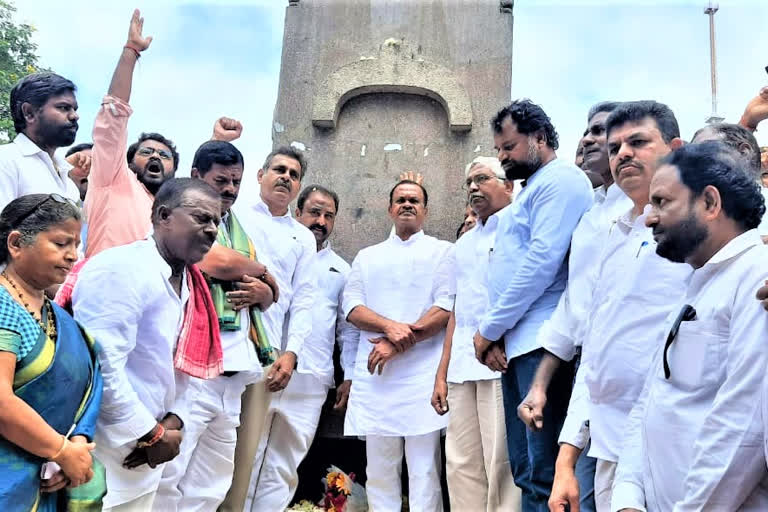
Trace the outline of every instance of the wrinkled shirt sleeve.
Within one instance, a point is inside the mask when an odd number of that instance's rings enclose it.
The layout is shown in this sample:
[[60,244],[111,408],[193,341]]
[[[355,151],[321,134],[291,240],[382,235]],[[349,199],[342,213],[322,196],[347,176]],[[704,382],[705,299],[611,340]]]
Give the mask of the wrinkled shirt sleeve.
[[285,350],[293,352],[298,355],[305,339],[309,338],[312,333],[312,309],[316,286],[315,285],[316,280],[313,271],[313,259],[316,253],[315,248],[302,244],[302,254],[298,261],[293,275],[292,282],[294,293],[289,309],[289,320]]
[[456,291],[455,252],[453,244],[450,244],[443,252],[439,254],[439,262],[436,271],[433,283],[433,306],[449,311],[453,310]]
[[93,139],[92,162],[89,177],[89,189],[109,186],[119,179],[132,178],[132,173],[129,168],[126,156],[127,148],[127,126],[132,110],[128,104],[118,98],[108,95],[103,98],[102,105],[95,119],[92,135]]
[[[530,243],[524,257],[519,261],[505,261],[502,275],[491,277],[497,279],[506,279],[508,284],[491,306],[481,323],[479,329],[480,334],[490,340],[499,340],[506,331],[514,327],[532,305],[554,281],[562,265],[569,248],[572,233],[584,212],[588,210],[592,202],[592,192],[580,176],[555,174],[554,178],[563,178],[558,180],[548,176],[549,181],[539,186],[531,200],[535,205],[531,212]],[[500,228],[496,237],[505,236]]]
[[342,289],[339,296],[337,315],[336,330],[337,341],[341,352],[341,365],[344,371],[344,380],[351,380],[354,373],[356,354],[360,333],[356,327],[346,320],[343,308],[343,300],[344,290]]
[[576,372],[575,382],[568,408],[567,415],[560,434],[559,441],[560,444],[567,443],[580,449],[584,450],[590,438],[590,433],[588,425],[589,415],[589,393],[585,381],[586,368],[582,363]]

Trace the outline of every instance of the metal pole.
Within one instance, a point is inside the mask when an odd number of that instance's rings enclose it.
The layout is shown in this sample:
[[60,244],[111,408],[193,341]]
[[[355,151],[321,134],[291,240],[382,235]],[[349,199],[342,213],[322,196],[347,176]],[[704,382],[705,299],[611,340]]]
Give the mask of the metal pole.
[[713,6],[711,1],[705,11],[703,12],[709,16],[710,46],[711,76],[712,104],[712,112],[707,122],[712,123],[722,121],[722,119],[717,114],[717,73],[716,52],[714,15],[720,9],[716,4]]

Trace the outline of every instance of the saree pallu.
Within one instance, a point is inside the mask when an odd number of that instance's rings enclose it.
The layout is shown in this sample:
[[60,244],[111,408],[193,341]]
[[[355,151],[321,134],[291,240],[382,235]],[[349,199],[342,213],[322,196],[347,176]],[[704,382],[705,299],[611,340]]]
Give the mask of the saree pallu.
[[[96,356],[96,348],[93,341],[67,313],[56,304],[52,304],[57,334],[55,342],[41,331],[34,349],[17,364],[14,380],[14,393],[31,407],[57,432],[64,435],[75,425],[71,436],[82,435],[92,440],[100,405],[102,392],[102,380]],[[100,510],[100,500],[105,488],[103,467],[94,459],[94,478],[86,485],[70,490],[64,489],[56,493],[40,493],[41,469],[46,460],[30,453],[0,437],[0,509],[4,512],[39,512]]]

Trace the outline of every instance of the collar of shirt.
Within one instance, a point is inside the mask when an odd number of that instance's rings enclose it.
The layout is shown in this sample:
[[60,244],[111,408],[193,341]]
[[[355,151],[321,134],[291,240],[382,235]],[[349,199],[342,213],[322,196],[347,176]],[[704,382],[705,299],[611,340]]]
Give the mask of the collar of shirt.
[[293,219],[290,211],[290,205],[287,209],[286,213],[282,215],[273,215],[269,209],[268,205],[262,199],[261,195],[259,195],[257,200],[253,207],[257,210],[266,215],[272,217],[277,220],[288,219]]
[[328,255],[333,252],[331,248],[330,240],[326,240],[323,244],[321,248],[317,253],[318,257],[322,257]]
[[754,246],[762,246],[763,242],[756,228],[747,231],[736,237],[729,242],[710,258],[701,268],[694,271],[694,276],[707,275],[713,272],[723,264],[740,255]]
[[495,231],[499,221],[499,216],[510,206],[508,205],[506,206],[490,216],[488,218],[484,224],[479,218],[474,229],[476,229],[479,231],[484,231],[489,229]]
[[[42,154],[50,158],[48,154],[24,134],[22,133],[17,135],[13,142],[13,143],[17,145],[22,155],[26,157]],[[59,173],[64,176],[74,167],[64,159],[54,155],[54,159],[51,159]]]
[[390,236],[390,240],[401,245],[409,245],[417,241],[425,236],[423,230],[420,231],[411,235],[407,240],[403,240],[397,235],[393,232]]
[[650,205],[646,205],[642,214],[633,219],[633,208],[621,215],[616,221],[617,226],[626,234],[634,230],[649,230],[645,224],[645,220],[649,212],[651,207]]
[[550,162],[536,170],[529,178],[523,182],[524,189],[527,188],[542,176],[548,173],[552,168],[556,167],[556,164],[561,160],[558,158],[553,158]]

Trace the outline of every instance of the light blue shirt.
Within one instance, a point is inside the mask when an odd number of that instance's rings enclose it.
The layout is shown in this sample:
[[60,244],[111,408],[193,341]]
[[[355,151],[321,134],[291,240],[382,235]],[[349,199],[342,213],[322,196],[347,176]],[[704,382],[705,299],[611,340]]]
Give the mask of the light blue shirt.
[[581,217],[592,206],[593,194],[589,181],[579,168],[561,159],[555,159],[535,172],[512,204],[501,212],[494,250],[489,261],[488,288],[490,308],[480,324],[479,331],[485,338],[493,340],[504,338],[507,359],[519,356],[537,349],[536,335],[540,327],[550,316],[556,307],[567,280],[567,256],[572,234]]

